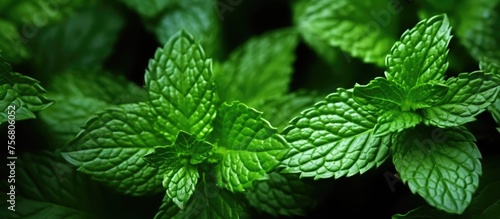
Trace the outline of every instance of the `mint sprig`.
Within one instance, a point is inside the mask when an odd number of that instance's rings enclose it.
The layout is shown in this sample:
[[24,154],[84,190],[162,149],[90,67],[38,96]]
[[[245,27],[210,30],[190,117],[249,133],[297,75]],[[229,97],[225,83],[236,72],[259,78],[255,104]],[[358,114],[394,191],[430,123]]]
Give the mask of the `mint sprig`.
[[[163,48],[158,49],[148,66],[145,77],[147,99],[143,102],[121,105],[101,112],[88,121],[76,138],[72,140],[64,150],[63,155],[69,162],[77,166],[79,171],[89,174],[95,179],[109,185],[126,194],[141,195],[159,192],[163,187],[166,191],[165,201],[176,205],[183,210],[178,212],[167,210],[180,217],[198,209],[197,201],[190,198],[201,191],[207,175],[213,175],[212,183],[221,189],[227,189],[222,197],[212,200],[221,208],[240,205],[234,200],[232,192],[241,192],[253,188],[254,181],[267,179],[267,174],[275,170],[288,150],[288,145],[273,126],[261,117],[261,113],[241,102],[220,103],[212,70],[212,60],[206,57],[203,49],[190,33],[180,31],[168,41]],[[206,206],[204,214],[211,215],[222,214],[211,206]],[[235,210],[233,217],[244,214],[239,210]],[[221,212],[224,215],[231,212]]]
[[500,89],[497,78],[491,74],[478,71],[470,73],[460,73],[458,77],[444,78],[448,65],[447,58],[451,27],[446,15],[438,15],[420,22],[413,28],[404,32],[399,41],[395,43],[386,59],[386,78],[380,77],[376,78],[366,85],[356,84],[352,90],[339,89],[291,121],[283,133],[293,148],[283,161],[284,173],[300,173],[302,177],[322,178],[348,176],[364,172],[381,164],[388,157],[392,155],[394,165],[411,191],[420,195],[431,205],[447,212],[459,214],[468,206],[479,182],[478,178],[481,173],[480,154],[475,144],[475,138],[463,125],[474,120],[477,115],[487,109],[496,99]]

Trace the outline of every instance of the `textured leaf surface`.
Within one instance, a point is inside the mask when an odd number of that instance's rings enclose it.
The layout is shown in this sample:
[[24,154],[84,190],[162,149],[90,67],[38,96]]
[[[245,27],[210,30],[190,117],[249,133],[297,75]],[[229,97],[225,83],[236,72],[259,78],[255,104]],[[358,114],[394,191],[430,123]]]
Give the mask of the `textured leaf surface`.
[[204,174],[208,177],[203,176],[200,182],[197,186],[195,192],[192,196],[192,200],[188,204],[185,210],[182,211],[173,218],[176,219],[224,219],[231,218],[238,219],[249,218],[239,200],[231,193],[224,189],[221,189],[217,187],[214,181],[215,180],[214,176],[208,174]]
[[295,60],[295,51],[298,41],[298,37],[296,32],[289,29],[281,29],[251,39],[231,53],[229,59],[221,65],[220,72],[216,72],[216,79],[221,100],[228,102],[236,100],[240,101],[250,106],[255,107],[263,100],[273,96],[282,96],[287,92],[293,71],[293,64]]
[[377,124],[374,129],[374,134],[378,136],[383,136],[395,132],[401,132],[402,130],[414,127],[422,122],[422,117],[417,114],[413,112],[407,111],[394,110],[390,110],[383,114],[378,118]]
[[[51,105],[53,101],[46,99],[45,96],[46,91],[40,84],[40,82],[30,77],[12,71],[12,67],[8,63],[4,61],[3,57],[0,54],[0,97],[2,100],[0,103],[0,125],[8,121],[8,112],[12,110],[16,110],[15,116],[15,120],[22,120],[35,118],[34,112],[42,111]],[[9,109],[9,106],[15,106],[15,109]]]
[[153,147],[158,146],[163,146],[172,144],[165,137],[158,133],[152,127],[151,122],[153,119],[149,113],[147,104],[128,104],[115,108],[109,109],[95,116],[88,121],[76,138],[72,140],[64,150],[63,156],[70,163],[77,166],[79,171],[91,175],[93,179],[100,181],[124,193],[134,195],[142,195],[157,192],[161,190],[162,175],[157,173],[163,172],[164,168],[156,168],[150,167],[142,157],[147,154],[153,151]]
[[50,26],[41,30],[29,44],[36,57],[34,65],[38,72],[48,75],[59,73],[72,69],[97,69],[102,65],[104,60],[110,55],[113,50],[120,31],[124,25],[124,19],[120,13],[114,8],[105,4],[99,4],[98,6],[85,9],[74,13],[62,22]]
[[389,52],[392,45],[396,40],[396,34],[397,20],[393,18],[399,9],[392,5],[390,1],[381,0],[369,1],[353,1],[343,0],[337,1],[321,0],[301,4],[306,8],[294,11],[301,12],[293,16],[300,16],[296,19],[298,28],[303,34],[310,34],[314,36],[318,39],[327,42],[332,46],[338,47],[354,56],[362,59],[366,62],[375,63],[379,65],[383,65],[385,56]]
[[424,83],[426,84],[421,84],[414,87],[409,91],[407,100],[406,104],[408,108],[417,109],[430,107],[437,103],[441,99],[446,95],[449,89],[450,88],[443,84],[429,83]]
[[188,201],[193,193],[194,193],[195,187],[198,181],[199,176],[198,169],[195,167],[190,165],[186,165],[180,168],[169,169],[165,175],[164,173],[163,186],[167,191],[165,192],[179,208],[183,209],[185,205]]
[[408,90],[419,84],[425,83],[430,81],[443,80],[445,72],[448,66],[447,58],[448,50],[447,46],[451,38],[450,32],[451,30],[448,19],[445,14],[439,16],[435,16],[429,19],[423,20],[410,30],[407,30],[401,37],[400,41],[395,43],[386,59],[387,72],[386,73],[387,79],[396,82]]
[[424,123],[444,128],[445,127],[458,126],[475,120],[475,116],[482,112],[494,101],[499,91],[499,82],[493,78],[491,74],[487,74],[480,72],[474,72],[472,73],[461,73],[458,77],[450,78],[445,84],[450,87],[449,91],[444,98],[440,99],[433,107],[424,109],[423,113]]
[[396,108],[403,104],[406,98],[405,94],[404,89],[397,84],[384,78],[378,77],[370,81],[369,85],[355,85],[353,92],[353,98],[356,102],[364,107],[368,106],[375,109],[380,110],[391,110]]
[[[487,59],[483,59],[480,63],[480,68],[487,73],[490,73],[497,77],[500,77],[500,63]],[[488,110],[491,114],[499,127],[499,128],[496,129],[500,132],[500,96],[497,95],[497,97],[494,103],[489,107],[488,106]]]
[[352,91],[339,89],[334,93],[330,94],[323,101],[316,103],[313,107],[303,111],[299,117],[294,118],[283,132],[287,141],[291,144],[292,148],[283,162],[285,173],[300,173],[302,177],[327,178],[332,177],[350,176],[359,173],[363,173],[372,168],[377,167],[383,163],[388,156],[388,148],[389,140],[388,136],[380,137],[374,137],[373,130],[377,120],[376,116],[362,109],[360,105],[352,99]]
[[16,162],[16,200],[15,206],[16,211],[8,211],[8,218],[26,218],[30,219],[41,218],[76,218],[80,219],[92,218],[96,216],[94,211],[97,206],[104,204],[99,201],[102,196],[101,190],[87,178],[77,173],[65,163],[63,159],[47,152],[37,153],[38,154],[24,153]]
[[217,179],[217,185],[230,191],[244,191],[252,187],[252,181],[267,179],[267,173],[275,169],[281,161],[282,157],[288,150],[287,145],[282,137],[277,134],[277,130],[271,126],[267,121],[261,118],[261,113],[254,110],[239,102],[233,102],[231,105],[224,104],[220,107],[216,123],[215,136],[220,136],[217,151],[223,155],[222,161],[215,168]]
[[217,10],[214,0],[176,0],[172,5],[159,15],[158,22],[153,24],[155,33],[157,38],[162,44],[165,43],[180,30],[184,30],[194,35],[195,39],[203,46],[208,57],[215,57],[217,53],[221,50],[221,22],[217,14]]
[[498,160],[499,156],[490,156],[492,157],[487,157],[481,162],[483,167],[483,174],[480,178],[480,185],[471,202],[468,208],[467,208],[462,215],[450,214],[430,206],[423,206],[413,210],[404,215],[400,214],[394,215],[392,219],[409,218],[444,219],[476,219],[497,218],[500,214],[500,193],[497,192],[500,185],[500,181],[498,178],[498,173],[500,170],[500,166]]
[[312,190],[312,186],[306,184],[294,175],[290,174],[282,174],[274,172],[269,174],[269,180],[255,182],[255,190],[249,190],[246,194],[246,196],[251,205],[258,209],[258,210],[266,212],[274,216],[283,215],[289,216],[296,215],[304,215],[305,211],[314,206],[316,202],[309,196]]
[[211,155],[211,151],[214,146],[209,143],[198,139],[194,136],[180,130],[175,142],[171,145],[164,147],[156,147],[154,153],[148,154],[143,157],[146,161],[154,166],[158,167],[164,165],[169,167],[188,164],[189,163],[193,165],[200,164],[205,160]]
[[393,147],[393,162],[403,181],[408,184],[409,188],[413,193],[417,193],[425,199],[430,205],[447,212],[460,214],[470,204],[472,197],[478,186],[479,182],[479,177],[482,173],[480,160],[481,155],[474,142],[475,138],[469,131],[462,127],[456,127],[445,129],[433,128],[425,126],[419,126],[416,128],[400,133],[395,136]]
[[178,131],[183,130],[189,133],[196,133],[199,138],[202,138],[212,130],[211,123],[216,113],[216,108],[217,96],[215,92],[215,85],[212,78],[212,63],[210,59],[205,58],[205,54],[202,48],[188,32],[180,31],[166,43],[165,47],[156,51],[154,58],[150,60],[148,69],[145,76],[145,81],[149,96],[150,103],[154,111],[158,116],[154,125],[156,129],[164,134],[169,141],[175,141]]
[[[49,91],[46,95],[56,103],[40,113],[40,118],[46,125],[46,129],[63,144],[70,140],[79,133],[81,127],[92,115],[118,104],[131,103],[144,101],[146,96],[144,89],[128,81],[123,77],[116,76],[105,72],[95,71],[80,71],[76,72],[69,72],[55,76],[47,88]],[[55,147],[60,144],[54,144]]]

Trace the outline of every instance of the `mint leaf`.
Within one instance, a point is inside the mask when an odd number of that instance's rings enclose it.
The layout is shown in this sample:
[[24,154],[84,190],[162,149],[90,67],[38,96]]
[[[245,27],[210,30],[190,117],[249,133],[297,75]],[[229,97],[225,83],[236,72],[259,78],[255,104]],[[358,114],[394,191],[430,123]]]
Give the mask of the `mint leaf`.
[[119,104],[139,102],[145,100],[146,94],[145,90],[122,77],[99,71],[74,71],[54,76],[48,87],[49,92],[47,96],[55,101],[55,104],[40,113],[40,119],[46,124],[46,129],[53,138],[57,139],[60,143],[53,144],[53,146],[62,145],[66,143],[79,133],[82,125],[93,115],[101,111]]
[[16,197],[15,198],[16,204],[15,211],[8,211],[6,218],[96,218],[96,214],[103,203],[106,192],[89,179],[76,172],[58,156],[52,153],[45,151],[38,153],[23,153],[15,163],[16,178],[10,178],[15,180]]
[[250,204],[259,210],[264,211],[274,216],[283,215],[289,216],[296,215],[304,215],[306,209],[313,207],[316,202],[309,196],[312,190],[312,186],[306,184],[293,174],[281,174],[274,172],[269,174],[269,180],[255,182],[255,190],[250,190],[245,194]]
[[148,69],[145,76],[145,81],[149,96],[149,102],[152,107],[155,114],[158,115],[154,124],[155,129],[163,133],[168,140],[174,142],[178,132],[181,130],[191,133],[196,133],[198,138],[202,138],[208,134],[212,129],[211,123],[216,113],[217,96],[215,92],[215,85],[212,78],[212,63],[210,59],[205,58],[205,54],[202,48],[188,32],[180,31],[168,41],[163,49],[158,49],[155,54],[154,59],[150,60]]
[[194,136],[187,133],[181,130],[177,136],[176,140],[171,146],[161,147],[156,147],[155,152],[144,156],[143,158],[148,162],[154,166],[158,167],[162,165],[173,166],[179,164],[184,165],[189,163],[193,165],[199,164],[206,160],[211,154],[212,147],[214,146],[209,143],[198,139]]
[[283,132],[287,141],[291,144],[292,148],[282,163],[285,167],[283,173],[300,173],[301,177],[327,178],[332,177],[351,176],[358,173],[363,173],[372,168],[380,166],[388,157],[389,136],[379,137],[374,136],[373,131],[377,121],[377,117],[364,109],[352,99],[353,93],[349,90],[339,89],[334,93],[330,94],[323,101],[316,103],[313,107],[303,111],[299,117],[294,118]]
[[391,110],[397,108],[402,105],[406,98],[405,93],[403,88],[397,84],[384,78],[378,77],[370,81],[369,85],[361,85],[355,84],[353,91],[353,99],[359,104],[368,109],[385,110]]
[[185,0],[181,1],[177,0],[172,5],[159,15],[158,21],[152,24],[154,32],[159,42],[163,44],[169,41],[171,37],[175,36],[178,31],[184,30],[192,34],[195,38],[203,47],[208,57],[216,57],[216,54],[220,51],[221,37],[221,23],[219,19],[215,5],[215,1],[211,0]]
[[400,132],[406,129],[414,127],[423,121],[422,120],[421,116],[413,112],[408,111],[394,110],[390,110],[383,114],[378,118],[377,124],[374,129],[374,134],[377,136],[384,136],[394,132]]
[[479,181],[479,177],[482,173],[480,159],[481,155],[478,149],[474,143],[475,138],[469,131],[462,127],[454,127],[446,129],[433,128],[424,126],[419,126],[414,129],[408,130],[395,135],[392,149],[394,165],[400,174],[402,181],[408,184],[409,188],[413,193],[417,193],[425,199],[430,205],[447,212],[461,214],[471,201],[472,195],[478,187]]
[[289,29],[283,29],[270,32],[249,40],[243,45],[231,53],[227,61],[222,64],[219,72],[215,73],[219,94],[222,100],[229,102],[236,100],[240,101],[250,106],[254,107],[267,98],[274,96],[278,97],[287,93],[293,70],[293,64],[295,60],[295,49],[298,43],[298,37],[296,31]]
[[475,116],[484,111],[495,99],[499,90],[498,83],[491,75],[480,72],[475,72],[471,73],[464,73],[460,74],[456,77],[451,78],[446,81],[446,85],[450,88],[448,93],[432,107],[423,109],[423,113],[424,123],[442,128],[454,126],[459,126],[475,120]]
[[[495,62],[490,59],[482,59],[480,63],[480,68],[487,73],[491,73],[495,76],[500,77],[500,63]],[[494,103],[488,107],[488,110],[492,115],[498,126],[500,127],[500,95],[499,97],[498,95]],[[500,132],[500,128],[496,129]]]
[[[223,189],[219,189],[214,182],[213,175],[207,174],[204,173],[197,186],[191,200],[183,211],[179,212],[173,219],[198,218],[223,219],[232,218],[238,219],[243,218],[249,218],[245,213],[244,208],[233,194]],[[167,219],[166,217],[161,219]]]
[[176,141],[175,145],[177,149],[181,154],[186,155],[190,155],[189,163],[193,165],[200,164],[212,155],[211,151],[213,150],[213,145],[205,141],[197,139],[197,138],[181,131],[177,138],[182,138],[185,142],[181,144]]
[[410,108],[414,109],[418,109],[431,107],[434,105],[448,93],[449,87],[443,84],[435,83],[423,83],[425,84],[420,84],[412,88],[409,92],[407,96],[407,104]]
[[393,43],[396,41],[397,21],[394,17],[399,10],[397,5],[393,5],[392,2],[381,0],[356,2],[344,0],[340,1],[319,0],[302,4],[305,9],[299,10],[293,10],[300,13],[295,15],[299,31],[305,35],[310,34],[323,41],[328,42],[330,46],[338,47],[354,56],[362,59],[366,62],[383,65],[385,56],[389,51]]
[[148,18],[152,18],[159,14],[160,13],[168,7],[177,2],[179,0],[122,0],[123,3],[127,5],[130,9],[134,10],[140,14],[140,15],[145,17]]
[[273,98],[269,98],[264,101],[255,108],[263,111],[263,118],[269,121],[272,125],[277,127],[280,132],[285,128],[288,124],[289,119],[298,116],[301,112],[321,99],[317,93],[304,91],[299,91],[287,94],[283,96]]
[[9,111],[15,111],[15,120],[19,121],[20,120],[31,119],[36,118],[34,112],[42,111],[51,105],[54,101],[48,100],[45,96],[46,91],[40,84],[40,82],[30,77],[12,71],[12,67],[8,63],[4,61],[3,57],[0,54],[0,96],[2,100],[0,103],[0,125],[8,121]]
[[124,25],[124,19],[118,10],[104,3],[73,13],[66,19],[62,22],[55,24],[41,30],[29,44],[36,57],[34,65],[38,72],[49,75],[75,69],[99,69],[103,62],[112,52],[119,33]]
[[498,11],[499,1],[495,0],[492,1],[488,0],[461,0],[456,8],[455,15],[457,20],[459,21],[456,26],[456,33],[461,43],[467,48],[469,52],[476,61],[480,61],[484,57],[496,57],[500,58],[500,32],[496,31],[500,28],[500,16]]
[[220,108],[215,123],[214,136],[220,136],[217,150],[223,157],[220,163],[214,168],[217,176],[217,185],[222,188],[225,188],[232,192],[237,191],[243,192],[247,189],[252,188],[253,181],[267,179],[267,173],[272,171],[279,165],[283,155],[288,151],[287,145],[283,138],[277,134],[277,130],[261,117],[261,113],[239,102],[234,102],[230,104],[224,103]]
[[448,66],[447,57],[448,51],[447,47],[451,38],[450,32],[451,30],[448,19],[446,15],[439,15],[419,22],[415,27],[410,30],[405,31],[401,37],[401,40],[395,43],[386,59],[387,72],[385,73],[388,80],[398,83],[408,91],[416,85],[432,81],[440,81],[444,79],[444,74]]
[[164,174],[163,179],[163,187],[167,190],[166,192],[167,194],[179,208],[183,209],[185,205],[188,201],[193,193],[194,193],[195,187],[199,177],[198,169],[195,167],[190,165],[186,165],[179,168],[171,168]]
[[170,219],[175,218],[175,214],[176,215],[179,213],[180,209],[176,206],[174,204],[171,198],[166,194],[165,194],[158,212],[157,213],[154,217],[154,219]]
[[149,107],[143,103],[139,104],[128,104],[107,110],[98,114],[87,121],[82,130],[68,145],[63,151],[64,158],[70,163],[77,166],[79,171],[91,175],[93,179],[106,184],[114,188],[123,193],[137,196],[157,192],[161,190],[161,183],[162,177],[161,172],[165,171],[164,168],[154,168],[149,166],[141,157],[153,151],[153,146],[161,146],[172,144],[167,139],[152,128],[151,121],[154,120],[149,111]]
[[159,167],[163,165],[168,166],[178,166],[179,159],[181,159],[178,155],[177,151],[174,145],[170,145],[172,146],[159,147],[155,147],[154,152],[143,156],[143,159],[147,162],[152,166],[155,167]]

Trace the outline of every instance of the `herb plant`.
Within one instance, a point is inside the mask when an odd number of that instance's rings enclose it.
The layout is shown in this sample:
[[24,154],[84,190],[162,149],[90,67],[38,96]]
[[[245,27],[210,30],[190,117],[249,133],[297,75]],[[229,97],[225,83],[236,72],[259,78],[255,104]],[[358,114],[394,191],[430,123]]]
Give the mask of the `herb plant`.
[[9,158],[3,167],[8,176],[0,185],[8,200],[2,204],[1,218],[177,218],[321,218],[327,215],[334,217],[421,218],[497,218],[500,213],[499,173],[500,87],[500,2],[496,0],[417,1],[395,0],[354,1],[342,0],[245,1],[241,0],[141,0],[69,1],[2,0],[0,7],[0,128],[7,136]]
[[285,167],[283,173],[300,173],[302,177],[323,178],[349,176],[360,173],[381,165],[387,158],[392,157],[393,162],[403,181],[408,184],[411,191],[420,195],[431,205],[450,213],[462,213],[469,204],[478,186],[481,173],[480,153],[474,142],[475,138],[463,125],[468,122],[473,121],[475,116],[485,110],[495,99],[499,91],[498,79],[491,74],[482,72],[463,73],[445,80],[444,74],[448,67],[447,56],[451,27],[445,14],[421,21],[413,28],[405,32],[392,48],[386,59],[386,78],[378,77],[374,79],[367,85],[357,85],[351,90],[339,89],[291,121],[291,125],[284,130],[284,135],[293,148],[283,162]]

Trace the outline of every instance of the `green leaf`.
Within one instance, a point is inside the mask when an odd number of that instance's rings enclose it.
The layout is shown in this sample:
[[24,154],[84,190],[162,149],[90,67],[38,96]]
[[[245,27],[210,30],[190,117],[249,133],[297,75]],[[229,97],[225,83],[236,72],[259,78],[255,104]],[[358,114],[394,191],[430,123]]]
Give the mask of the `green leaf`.
[[392,45],[396,40],[397,23],[396,15],[401,6],[395,5],[390,1],[382,0],[356,2],[345,0],[336,1],[324,0],[317,1],[308,1],[308,4],[302,4],[305,8],[301,10],[294,10],[297,14],[294,15],[299,31],[305,35],[312,35],[322,41],[328,42],[330,46],[338,47],[354,56],[362,59],[366,62],[383,65],[385,56],[389,51]]
[[178,214],[180,210],[177,206],[175,206],[171,198],[166,194],[165,194],[160,207],[154,218],[155,219],[170,219],[175,218],[174,216]]
[[195,38],[203,47],[208,57],[216,57],[221,49],[221,23],[217,14],[217,11],[214,0],[185,0],[181,1],[177,0],[175,4],[171,2],[172,6],[159,15],[158,21],[156,23],[152,24],[154,33],[161,44],[168,42],[171,37],[175,36],[178,31],[184,30],[192,34]]
[[[491,73],[495,76],[500,77],[500,63],[498,63],[490,59],[482,59],[480,63],[480,68],[487,73]],[[494,103],[488,107],[488,110],[491,114],[499,127],[499,128],[496,129],[500,132],[500,96],[497,96],[497,97]]]
[[152,18],[156,16],[170,6],[171,6],[178,2],[178,0],[120,0],[125,4],[131,9],[137,12],[142,16],[148,18]]
[[166,193],[180,209],[183,209],[185,205],[188,201],[193,193],[194,193],[195,187],[198,181],[199,176],[198,169],[195,167],[190,165],[186,165],[179,168],[172,168],[166,171],[168,172],[163,175],[163,187],[167,190]]
[[80,128],[92,115],[118,104],[131,103],[144,101],[146,94],[144,89],[120,76],[113,75],[107,72],[95,71],[74,71],[54,76],[48,87],[49,92],[47,96],[55,101],[55,104],[40,113],[40,119],[45,123],[46,127],[51,136],[59,140],[59,144],[52,144],[55,146],[64,144],[77,135],[81,128]]
[[448,19],[446,15],[441,15],[420,21],[413,29],[404,32],[399,41],[395,43],[386,59],[387,72],[385,73],[388,80],[398,83],[407,90],[409,90],[417,85],[433,81],[439,81],[444,80],[444,74],[448,67],[447,57],[448,51],[448,45],[451,38],[450,32],[451,30]]
[[469,206],[460,216],[453,214],[447,213],[438,209],[426,205],[413,210],[404,215],[401,214],[393,215],[392,219],[405,218],[416,218],[439,219],[454,219],[458,218],[469,219],[497,218],[500,212],[500,193],[497,192],[500,185],[500,181],[498,178],[498,172],[500,168],[497,156],[487,157],[481,162],[483,167],[483,174],[480,178],[480,185]]
[[93,179],[97,180],[110,186],[123,193],[138,196],[157,192],[161,190],[161,185],[162,177],[161,172],[165,171],[163,167],[159,168],[150,167],[142,157],[147,154],[153,151],[153,147],[169,145],[172,144],[163,136],[153,129],[151,122],[153,118],[149,111],[149,106],[143,103],[140,104],[132,104],[122,105],[116,108],[112,108],[98,114],[87,121],[82,130],[63,150],[63,155],[66,160],[72,164],[78,167],[78,171],[91,175]]
[[[34,112],[38,112],[44,110],[54,102],[45,98],[46,91],[40,84],[40,82],[30,77],[12,71],[12,67],[8,63],[4,61],[3,57],[0,54],[0,97],[2,100],[0,103],[0,124],[3,124],[8,121],[8,116],[11,114],[15,115],[15,119],[16,121],[36,118]],[[9,113],[15,111],[15,114]]]
[[298,116],[301,112],[321,99],[318,94],[313,92],[301,91],[285,94],[287,95],[274,98],[270,98],[258,105],[256,108],[263,111],[263,118],[269,121],[272,125],[277,127],[280,132],[283,130],[288,123],[289,119]]
[[359,104],[363,107],[368,109],[381,110],[391,110],[397,108],[402,105],[406,98],[406,95],[403,88],[397,84],[384,78],[380,77],[376,77],[375,79],[371,80],[368,85],[363,85],[355,84],[353,91],[353,99]]
[[287,144],[281,136],[277,134],[277,130],[261,117],[261,113],[239,102],[234,102],[231,104],[224,103],[220,108],[215,123],[214,136],[219,136],[217,152],[223,155],[222,161],[214,168],[217,176],[217,185],[230,191],[238,191],[242,192],[253,187],[253,181],[267,179],[267,174],[275,169],[279,164],[284,155],[288,150]]
[[9,213],[7,218],[96,218],[96,212],[104,203],[100,201],[104,198],[105,191],[87,178],[76,172],[63,161],[60,157],[46,151],[39,153],[24,153],[17,160],[13,160],[15,164],[16,177],[11,179],[15,179],[16,205],[15,210]]
[[424,126],[419,126],[414,129],[409,130],[398,134],[394,137],[392,151],[394,164],[400,175],[404,183],[408,183],[409,188],[413,193],[417,193],[421,196],[432,206],[450,213],[461,214],[470,203],[473,195],[477,188],[479,183],[479,176],[482,174],[480,161],[481,155],[474,142],[475,138],[468,130],[463,127],[454,127],[446,129],[435,128]]
[[358,173],[363,173],[372,168],[380,166],[388,157],[389,136],[378,137],[374,136],[373,131],[377,121],[377,117],[364,109],[354,101],[350,90],[339,89],[334,93],[330,94],[323,101],[316,103],[313,107],[303,111],[299,117],[294,118],[283,132],[287,141],[291,144],[292,148],[282,163],[285,167],[283,173],[300,173],[302,177],[327,178],[332,177],[351,176]]
[[178,135],[175,143],[174,144],[176,150],[182,154],[191,155],[196,156],[197,158],[208,157],[210,152],[214,146],[209,143],[203,140],[197,139],[196,136],[191,135],[185,132],[181,131]]
[[400,132],[406,129],[414,127],[422,122],[422,117],[414,112],[408,111],[394,110],[390,110],[383,114],[378,118],[377,124],[374,129],[374,135],[379,136],[383,136],[392,133],[396,132]]
[[500,58],[500,32],[498,31],[500,28],[500,16],[498,11],[499,1],[497,0],[461,0],[456,8],[454,16],[456,16],[457,20],[459,21],[456,26],[456,33],[461,43],[467,48],[469,52],[476,61],[480,61],[484,57],[495,57]]
[[269,174],[269,180],[255,182],[255,190],[250,190],[245,194],[250,204],[259,210],[264,211],[274,216],[283,215],[287,216],[298,215],[304,215],[305,211],[306,210],[314,206],[316,202],[310,195],[311,191],[313,190],[312,186],[306,184],[293,174],[281,174],[274,172]]
[[179,166],[178,163],[181,158],[182,157],[179,157],[176,149],[174,145],[170,145],[172,146],[159,147],[155,147],[154,152],[153,152],[142,157],[149,164],[154,167],[159,167],[163,165],[168,166]]
[[231,193],[226,190],[218,188],[215,183],[215,176],[207,173],[204,173],[197,186],[191,200],[183,211],[179,212],[173,219],[225,219],[230,218],[232,219],[249,218],[245,211],[245,210],[240,201]]
[[281,29],[275,31],[269,32],[249,40],[242,46],[231,53],[227,61],[222,64],[219,72],[216,72],[216,79],[221,100],[228,102],[236,100],[240,101],[250,106],[254,107],[267,98],[271,96],[279,97],[288,92],[290,82],[293,71],[293,64],[295,60],[295,49],[298,43],[298,37],[296,31],[289,29]]
[[410,108],[415,110],[416,109],[426,108],[434,106],[434,105],[448,93],[449,87],[443,84],[435,83],[423,83],[425,84],[420,84],[412,88],[409,92],[407,96],[407,100],[406,105]]
[[180,131],[175,141],[171,146],[161,147],[156,147],[155,152],[144,156],[144,158],[146,161],[154,166],[158,167],[162,165],[171,166],[178,164],[184,165],[188,163],[194,165],[199,164],[206,160],[210,156],[213,145],[205,141],[197,139],[196,136],[191,135],[183,131]]
[[208,134],[212,129],[211,123],[216,114],[217,95],[215,92],[215,86],[212,76],[212,63],[210,59],[205,58],[205,54],[201,46],[197,43],[189,33],[182,31],[179,32],[168,41],[163,49],[158,49],[155,54],[154,59],[150,60],[148,69],[145,76],[145,81],[149,96],[149,102],[152,107],[154,112],[158,115],[154,124],[155,129],[163,133],[167,139],[173,142],[181,129],[189,133],[195,133],[197,137],[202,138]]
[[30,46],[37,58],[38,59],[34,59],[34,66],[37,71],[44,74],[49,75],[75,69],[99,69],[103,62],[112,52],[119,33],[124,25],[124,19],[118,10],[106,4],[99,4],[99,5],[73,13],[61,23],[55,24],[41,30],[31,42],[30,40]]
[[499,90],[498,82],[493,78],[491,74],[486,74],[482,72],[475,72],[471,73],[463,73],[446,81],[446,85],[450,88],[448,93],[432,107],[423,109],[423,113],[424,123],[429,125],[441,127],[442,128],[454,126],[459,126],[475,120],[475,116],[482,112],[494,101],[500,89]]

